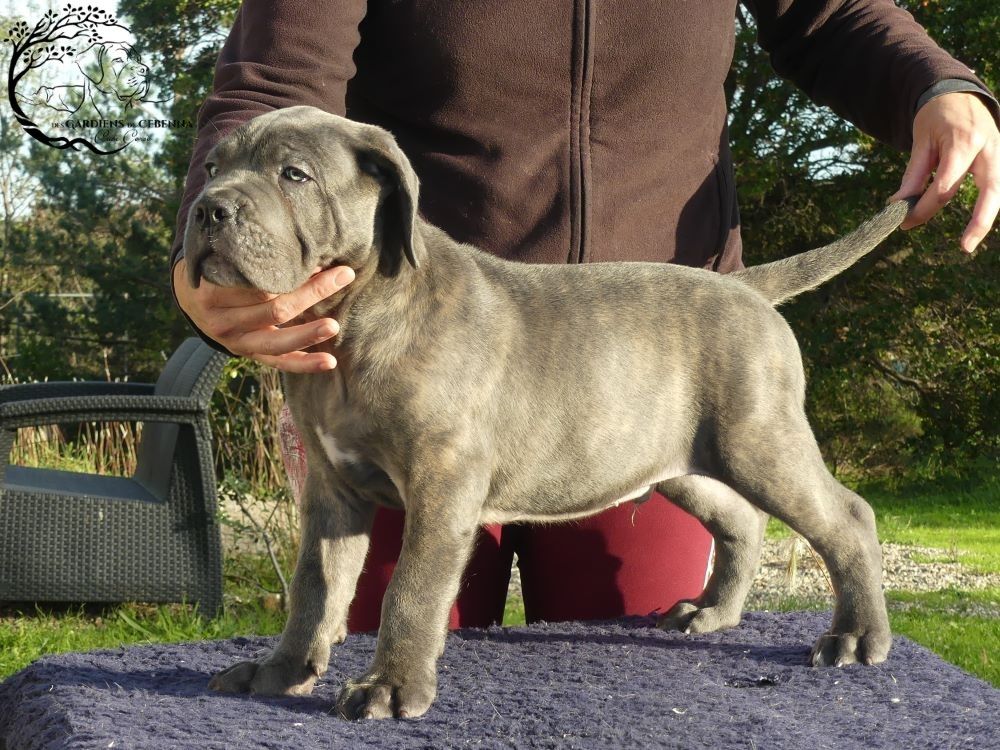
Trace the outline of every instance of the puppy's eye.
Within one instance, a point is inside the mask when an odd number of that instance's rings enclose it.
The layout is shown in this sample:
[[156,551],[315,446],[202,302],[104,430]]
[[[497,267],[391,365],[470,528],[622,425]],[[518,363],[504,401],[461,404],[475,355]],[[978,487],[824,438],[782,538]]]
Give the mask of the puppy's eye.
[[205,169],[207,173],[209,178],[213,178],[217,175],[218,171],[218,166],[214,163],[209,162],[205,164]]
[[310,179],[306,173],[299,169],[293,166],[287,166],[281,172],[283,178],[296,182],[304,182]]

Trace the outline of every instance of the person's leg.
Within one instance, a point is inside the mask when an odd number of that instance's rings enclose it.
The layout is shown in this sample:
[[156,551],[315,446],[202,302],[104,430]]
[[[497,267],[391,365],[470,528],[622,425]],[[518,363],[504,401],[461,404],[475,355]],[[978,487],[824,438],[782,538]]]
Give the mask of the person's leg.
[[627,503],[582,520],[556,525],[518,528],[515,548],[519,560],[527,622],[600,619],[668,612],[679,600],[695,598],[703,591],[708,575],[713,539],[699,521],[654,492],[648,501],[638,506]]
[[[448,628],[467,627],[485,627],[502,621],[513,552],[508,546],[500,544],[501,526],[490,526],[480,530],[477,542],[464,574],[459,595],[451,611]],[[363,632],[379,628],[382,601],[392,576],[401,548],[405,513],[380,507],[376,514],[367,558],[348,617],[348,632]]]

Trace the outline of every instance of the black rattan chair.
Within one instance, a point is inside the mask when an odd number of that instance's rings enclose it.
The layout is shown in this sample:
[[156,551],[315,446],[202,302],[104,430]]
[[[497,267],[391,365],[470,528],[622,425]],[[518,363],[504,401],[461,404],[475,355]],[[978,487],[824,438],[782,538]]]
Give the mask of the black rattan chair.
[[[52,382],[0,387],[0,601],[104,602],[133,601],[197,603],[202,614],[212,617],[222,609],[221,543],[216,511],[218,505],[207,407],[227,357],[194,338],[186,340],[170,358],[156,384],[89,382]],[[17,428],[87,422],[143,422],[136,473],[131,477],[104,476],[50,469],[13,466],[9,463]]]

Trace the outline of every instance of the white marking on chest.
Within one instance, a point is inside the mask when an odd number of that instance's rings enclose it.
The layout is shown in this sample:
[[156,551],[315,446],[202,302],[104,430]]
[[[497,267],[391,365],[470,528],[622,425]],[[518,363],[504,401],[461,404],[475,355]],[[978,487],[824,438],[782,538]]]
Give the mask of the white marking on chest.
[[316,426],[316,433],[325,452],[331,463],[335,465],[342,464],[355,463],[360,459],[356,452],[349,450],[342,450],[337,444],[334,436],[323,432],[320,426]]

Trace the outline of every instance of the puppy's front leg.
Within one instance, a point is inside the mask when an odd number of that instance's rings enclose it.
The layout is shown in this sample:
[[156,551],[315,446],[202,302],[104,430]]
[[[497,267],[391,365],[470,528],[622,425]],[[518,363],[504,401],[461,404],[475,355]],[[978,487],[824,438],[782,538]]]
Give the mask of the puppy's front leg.
[[309,694],[316,680],[327,668],[331,645],[343,641],[346,635],[347,614],[367,552],[375,507],[344,492],[333,492],[320,486],[323,482],[311,473],[307,481],[302,504],[302,533],[298,561],[291,589],[290,614],[279,644],[272,654],[256,661],[241,662],[215,675],[209,683],[209,688],[223,692],[246,692],[268,695],[292,695]]
[[428,710],[436,694],[436,661],[443,651],[450,608],[457,595],[462,574],[476,535],[478,514],[475,509],[439,504],[435,508],[408,506],[401,554],[383,602],[378,642],[372,665],[364,675],[346,684],[338,700],[338,712],[345,718],[416,718]]

